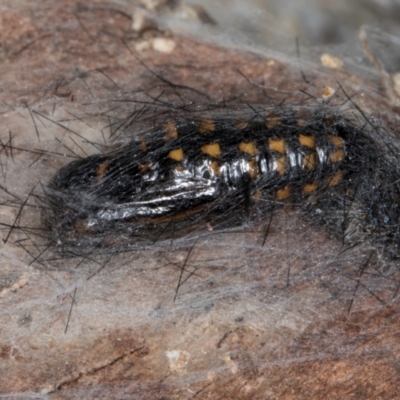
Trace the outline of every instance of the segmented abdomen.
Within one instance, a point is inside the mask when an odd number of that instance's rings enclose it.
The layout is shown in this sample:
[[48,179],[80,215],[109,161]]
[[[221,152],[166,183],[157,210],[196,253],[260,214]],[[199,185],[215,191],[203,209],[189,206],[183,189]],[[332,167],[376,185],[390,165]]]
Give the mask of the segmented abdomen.
[[[330,206],[335,214],[341,208],[351,207],[361,186],[364,187],[370,176],[378,166],[380,157],[373,141],[359,129],[341,117],[336,116],[314,115],[307,119],[301,118],[293,112],[283,118],[272,114],[263,116],[256,114],[247,119],[219,118],[184,119],[166,123],[151,132],[136,136],[129,144],[109,154],[92,156],[71,163],[58,172],[46,190],[47,210],[45,220],[61,242],[78,243],[84,238],[94,245],[105,245],[117,237],[153,241],[173,235],[179,236],[195,229],[229,226],[262,217],[282,203],[298,205],[322,224],[329,225],[332,231],[345,229],[343,217],[325,218]],[[358,217],[365,211],[362,204]]]

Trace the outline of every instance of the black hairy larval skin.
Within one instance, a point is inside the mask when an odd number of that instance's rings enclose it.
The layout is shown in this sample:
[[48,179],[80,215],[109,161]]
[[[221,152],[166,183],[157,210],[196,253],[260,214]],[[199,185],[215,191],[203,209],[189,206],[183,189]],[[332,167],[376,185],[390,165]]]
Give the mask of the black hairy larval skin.
[[370,134],[338,114],[317,111],[306,115],[290,110],[280,114],[273,111],[240,117],[224,115],[177,119],[166,122],[142,134],[133,135],[129,143],[107,154],[93,155],[70,163],[59,170],[45,189],[43,219],[53,243],[65,250],[72,249],[76,252],[100,249],[111,251],[125,247],[150,244],[191,234],[257,223],[267,220],[281,206],[296,208],[312,223],[325,227],[330,234],[350,245],[368,242],[391,259],[399,256],[399,221],[400,173],[395,157],[387,157],[387,147],[382,145]]

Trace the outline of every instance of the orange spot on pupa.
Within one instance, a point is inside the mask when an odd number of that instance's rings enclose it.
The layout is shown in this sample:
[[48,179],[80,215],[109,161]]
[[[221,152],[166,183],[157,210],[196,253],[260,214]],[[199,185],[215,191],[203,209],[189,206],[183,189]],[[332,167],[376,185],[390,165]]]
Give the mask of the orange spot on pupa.
[[276,191],[276,198],[279,200],[284,200],[290,197],[291,191],[290,185],[286,185],[285,187]]
[[208,133],[206,132],[211,132],[215,131],[215,125],[212,119],[204,119],[200,124],[198,128],[198,132],[201,134]]
[[303,193],[308,195],[309,194],[313,193],[316,189],[318,185],[318,183],[317,181],[313,181],[315,182],[308,183],[303,186]]
[[344,144],[344,139],[338,136],[328,135],[328,140],[337,147],[339,148],[343,148]]
[[178,135],[177,127],[175,123],[171,122],[164,125],[162,128],[166,133],[164,136],[164,141],[169,141],[169,140],[178,138],[179,134]]
[[303,159],[303,164],[306,169],[311,170],[315,168],[317,164],[317,159],[315,151],[314,153],[306,154]]
[[270,150],[278,152],[282,154],[284,154],[286,151],[286,144],[285,139],[277,139],[269,138],[268,141],[268,146]]
[[221,153],[221,149],[219,144],[217,143],[213,143],[211,144],[207,144],[202,146],[201,149],[202,153],[205,154],[209,155],[214,158],[218,158],[219,157]]
[[303,146],[313,149],[315,148],[315,137],[312,135],[308,135],[300,134],[299,137],[299,143]]
[[239,145],[239,150],[244,153],[254,156],[258,153],[257,152],[256,146],[254,142],[241,142]]
[[276,160],[276,171],[281,175],[283,175],[286,171],[286,158],[284,155]]
[[256,178],[258,174],[258,170],[257,163],[255,160],[250,160],[248,163],[249,171],[248,171],[250,178],[254,179],[255,178]]
[[138,167],[139,173],[143,174],[143,175],[147,173],[151,170],[150,163],[151,162],[147,162],[139,164],[138,163]]
[[254,193],[252,197],[254,201],[259,202],[261,201],[263,197],[262,194],[261,190],[257,189]]
[[267,129],[270,129],[281,124],[281,120],[276,115],[272,114],[273,115],[268,116],[265,121],[265,125]]
[[142,152],[146,152],[147,150],[147,144],[144,138],[142,137],[138,140],[140,140],[140,149]]
[[343,172],[339,170],[333,176],[329,177],[327,181],[329,187],[330,185],[331,187],[337,185],[342,180],[343,176]]
[[178,148],[180,149],[171,150],[168,155],[169,158],[175,161],[176,161],[180,162],[184,160],[184,153],[182,149],[183,148]]
[[110,164],[108,160],[102,162],[99,166],[96,171],[96,179],[99,180],[104,176],[108,169]]
[[334,163],[338,162],[343,161],[345,157],[345,153],[344,153],[343,149],[339,149],[329,154],[329,159]]

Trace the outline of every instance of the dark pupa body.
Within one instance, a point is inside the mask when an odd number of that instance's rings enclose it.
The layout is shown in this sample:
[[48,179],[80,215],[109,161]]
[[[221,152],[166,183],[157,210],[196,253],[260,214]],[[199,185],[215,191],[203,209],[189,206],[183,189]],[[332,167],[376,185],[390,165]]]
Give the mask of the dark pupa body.
[[190,233],[231,227],[247,223],[255,224],[268,218],[279,206],[286,205],[299,208],[310,221],[326,227],[330,233],[345,243],[354,244],[369,241],[391,257],[397,257],[398,251],[400,212],[398,208],[400,195],[399,172],[392,159],[386,156],[384,147],[361,129],[339,115],[322,111],[304,114],[293,110],[278,114],[274,111],[254,114],[245,118],[230,116],[217,116],[169,121],[146,133],[137,135],[127,144],[107,154],[95,155],[69,163],[57,173],[45,189],[43,219],[54,241],[64,249],[91,251],[96,248],[109,249],[149,244],[168,239],[182,237]]

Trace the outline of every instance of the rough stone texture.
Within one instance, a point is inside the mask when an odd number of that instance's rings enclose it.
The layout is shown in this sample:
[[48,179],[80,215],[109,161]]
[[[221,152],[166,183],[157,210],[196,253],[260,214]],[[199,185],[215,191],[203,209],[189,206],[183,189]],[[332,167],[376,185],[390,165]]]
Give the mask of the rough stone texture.
[[[39,210],[30,196],[18,221],[20,228],[9,231],[30,191],[49,178],[75,154],[98,153],[114,125],[132,109],[158,105],[157,96],[173,105],[206,104],[219,102],[277,104],[282,101],[311,105],[321,101],[326,85],[336,89],[333,104],[341,104],[347,99],[339,84],[364,109],[386,117],[394,127],[398,121],[381,92],[378,73],[354,74],[355,64],[344,63],[343,68],[330,70],[315,62],[303,62],[307,82],[290,57],[275,59],[219,47],[157,31],[133,33],[130,5],[95,1],[88,6],[70,0],[1,6],[0,99],[1,176],[0,215],[3,224],[0,279],[0,397],[50,399],[322,399],[386,399],[398,396],[400,312],[396,264],[377,259],[362,273],[366,257],[358,247],[342,253],[342,246],[317,227],[311,226],[292,210],[277,212],[265,247],[261,247],[264,231],[211,235],[192,242],[141,250],[132,254],[56,260],[48,256],[44,264],[34,263],[36,236],[40,231]],[[154,38],[167,38],[177,43],[171,53],[156,52],[151,44]],[[183,267],[183,282],[176,296],[176,287]],[[374,268],[391,274],[374,273]]]

